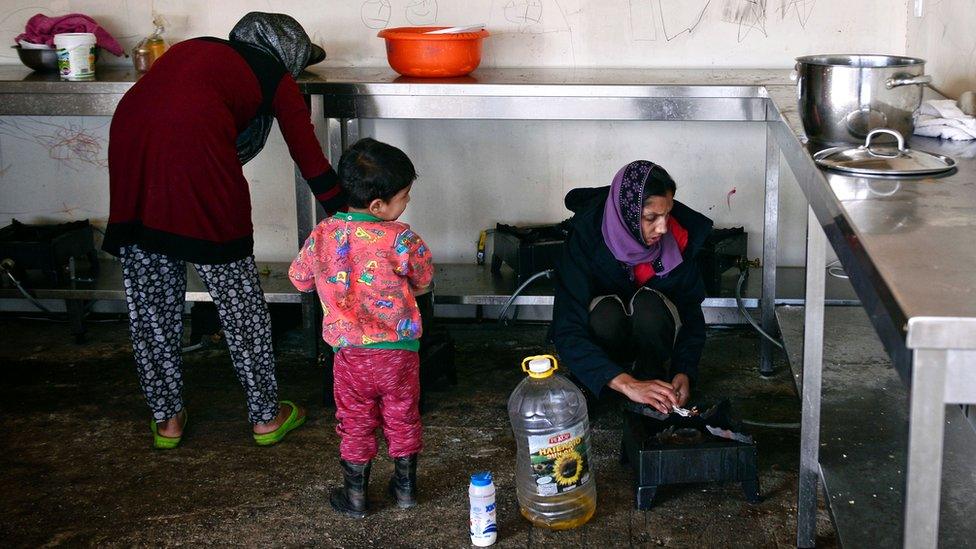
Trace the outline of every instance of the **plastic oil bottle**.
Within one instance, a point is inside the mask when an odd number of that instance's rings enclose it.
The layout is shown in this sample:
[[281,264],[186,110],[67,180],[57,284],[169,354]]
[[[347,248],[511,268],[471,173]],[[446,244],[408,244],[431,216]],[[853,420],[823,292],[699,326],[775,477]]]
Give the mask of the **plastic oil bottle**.
[[561,375],[554,375],[558,367],[556,359],[549,354],[524,358],[521,369],[529,375],[511,393],[508,405],[510,419],[517,444],[516,481],[517,497],[522,515],[536,526],[559,530],[577,527],[587,522],[594,514],[596,507],[596,491],[590,454],[589,424],[585,398],[576,386]]

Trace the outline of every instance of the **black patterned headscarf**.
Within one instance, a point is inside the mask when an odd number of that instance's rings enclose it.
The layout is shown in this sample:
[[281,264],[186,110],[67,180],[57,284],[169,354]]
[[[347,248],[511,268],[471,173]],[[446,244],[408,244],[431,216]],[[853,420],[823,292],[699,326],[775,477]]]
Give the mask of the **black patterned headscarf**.
[[671,178],[664,169],[652,162],[645,160],[637,160],[626,165],[617,172],[613,180],[605,206],[601,229],[604,240],[612,254],[617,260],[631,267],[650,262],[657,276],[665,276],[683,261],[680,248],[670,232],[665,233],[661,239],[649,246],[645,241],[642,230],[642,217],[648,178]]
[[[232,29],[229,36],[230,40],[245,43],[263,51],[281,62],[287,72],[295,78],[308,66],[322,61],[325,57],[324,50],[313,43],[304,29],[294,18],[284,14],[257,12],[249,12]],[[242,165],[249,161],[264,147],[274,119],[270,114],[259,113],[238,137],[237,142],[238,156]]]

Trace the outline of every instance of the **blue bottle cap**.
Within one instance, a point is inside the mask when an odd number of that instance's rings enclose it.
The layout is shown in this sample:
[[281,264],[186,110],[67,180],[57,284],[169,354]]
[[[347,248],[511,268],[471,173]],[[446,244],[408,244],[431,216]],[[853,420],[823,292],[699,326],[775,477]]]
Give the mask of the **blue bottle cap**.
[[471,484],[474,486],[489,486],[492,482],[492,476],[490,472],[486,471],[481,471],[471,475]]

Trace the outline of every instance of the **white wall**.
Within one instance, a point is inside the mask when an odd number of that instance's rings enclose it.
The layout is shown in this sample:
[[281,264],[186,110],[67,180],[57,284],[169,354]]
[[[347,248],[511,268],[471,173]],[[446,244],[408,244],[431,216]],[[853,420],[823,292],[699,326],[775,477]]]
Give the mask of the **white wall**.
[[[169,36],[176,39],[200,35],[225,35],[240,15],[249,10],[278,10],[295,15],[330,54],[327,66],[386,65],[374,15],[389,13],[389,26],[420,23],[434,18],[421,12],[436,5],[436,24],[487,22],[493,36],[486,41],[485,66],[790,67],[796,55],[844,51],[905,53],[906,0],[463,0],[249,1],[157,0],[153,2],[40,0],[4,0],[0,9],[0,36],[14,36],[33,13],[63,14],[78,10],[94,16],[128,48],[148,32],[153,8],[170,20]],[[760,125],[704,123],[498,122],[364,122],[365,133],[404,148],[416,162],[422,176],[406,218],[430,241],[438,261],[471,260],[478,231],[499,221],[513,223],[557,221],[568,215],[561,205],[563,192],[575,185],[604,185],[621,165],[636,158],[650,158],[667,167],[679,181],[679,198],[713,217],[719,225],[744,225],[753,234],[750,256],[759,256],[764,135]],[[44,118],[0,117],[0,224],[13,217],[26,221],[90,218],[102,224],[107,216],[107,118]],[[295,247],[293,168],[279,133],[274,130],[265,151],[245,168],[252,189],[258,258],[287,261]],[[784,184],[781,260],[801,265],[805,217],[799,191],[789,182]],[[12,49],[0,48],[0,62],[14,62]],[[737,191],[727,204],[726,195],[734,186]]]
[[[176,39],[202,35],[224,36],[240,16],[250,10],[279,11],[294,15],[329,53],[328,65],[386,65],[383,41],[375,37],[379,28],[416,24],[442,24],[486,23],[493,36],[486,41],[486,66],[788,67],[796,55],[845,50],[855,51],[900,52],[904,49],[905,0],[628,0],[236,0],[232,1],[209,0],[3,0],[0,10],[0,37],[18,34],[27,18],[37,12],[53,15],[80,11],[92,16],[129,48],[151,29],[152,12],[160,13],[169,21],[169,35]],[[14,61],[14,52],[4,49],[0,56]]]
[[[633,159],[646,158],[662,164],[679,184],[677,198],[712,218],[718,226],[744,225],[751,235],[750,256],[760,257],[765,149],[763,124],[717,123],[536,121],[526,122],[492,121],[464,122],[418,121],[406,124],[389,121],[370,121],[362,125],[366,134],[401,145],[414,161],[420,175],[404,218],[429,240],[440,261],[472,261],[479,230],[499,223],[518,224],[560,221],[570,215],[563,205],[564,193],[575,187],[608,185],[617,169]],[[805,219],[802,200],[796,185],[784,184],[782,220],[791,227],[797,219]],[[802,227],[799,234],[784,227],[782,257],[793,264],[802,264]]]
[[970,90],[976,91],[976,3],[972,0],[922,0],[922,17],[916,17],[914,7],[916,0],[908,1],[907,54],[926,59],[926,72],[934,76],[933,86],[948,96],[958,98],[962,92]]

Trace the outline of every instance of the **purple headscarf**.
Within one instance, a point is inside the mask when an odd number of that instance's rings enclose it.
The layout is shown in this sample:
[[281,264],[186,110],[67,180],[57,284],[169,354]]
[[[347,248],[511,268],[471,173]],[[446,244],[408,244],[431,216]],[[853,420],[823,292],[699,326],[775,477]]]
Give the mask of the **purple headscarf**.
[[680,249],[672,234],[668,232],[652,245],[648,246],[642,237],[641,222],[644,199],[644,190],[646,182],[655,164],[645,160],[638,160],[630,163],[619,170],[614,178],[605,207],[602,225],[602,233],[605,241],[613,256],[619,261],[631,267],[645,263],[651,263],[656,276],[665,276],[683,261]]

